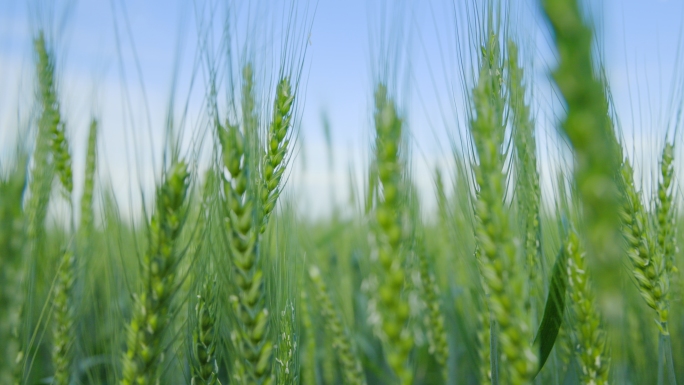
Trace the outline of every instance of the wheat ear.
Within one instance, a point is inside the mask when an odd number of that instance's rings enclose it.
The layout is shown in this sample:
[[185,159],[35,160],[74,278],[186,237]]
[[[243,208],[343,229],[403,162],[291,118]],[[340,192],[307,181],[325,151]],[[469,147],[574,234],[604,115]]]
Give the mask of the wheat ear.
[[127,350],[122,360],[123,374],[121,385],[132,385],[157,384],[159,380],[164,347],[162,343],[164,332],[171,321],[169,317],[173,296],[177,289],[176,271],[181,254],[178,245],[180,234],[184,220],[183,210],[188,184],[189,175],[186,164],[181,161],[173,165],[158,191],[155,209],[150,224],[150,246],[144,257],[142,274],[144,282],[143,290],[136,295],[132,319],[127,329]]
[[667,275],[665,261],[662,253],[657,252],[655,241],[650,233],[647,215],[641,201],[641,196],[636,190],[633,178],[633,171],[629,162],[625,161],[622,168],[623,186],[624,192],[622,218],[623,222],[623,235],[627,242],[627,254],[632,264],[632,272],[637,284],[640,293],[645,300],[648,306],[655,310],[658,316],[657,323],[660,333],[664,335],[669,335],[667,324],[669,311],[667,296],[669,288],[669,281]]
[[504,100],[502,94],[502,67],[497,36],[492,32],[483,50],[484,54],[477,84],[473,91],[475,118],[470,123],[470,127],[480,165],[475,166],[475,177],[478,189],[477,200],[475,204],[476,224],[476,232],[480,253],[480,269],[484,286],[489,299],[489,307],[500,331],[496,338],[500,345],[502,356],[501,360],[502,380],[510,384],[523,384],[529,381],[535,373],[538,365],[538,357],[529,342],[532,338],[532,333],[527,323],[527,318],[524,313],[524,283],[523,274],[516,261],[516,248],[504,202],[505,197],[502,150],[504,135]]
[[413,338],[406,326],[410,312],[408,304],[402,293],[405,285],[405,273],[403,265],[406,252],[402,241],[403,219],[402,198],[404,194],[402,187],[404,183],[402,179],[404,167],[400,152],[403,141],[402,134],[403,122],[397,112],[394,102],[389,98],[386,86],[380,83],[376,88],[375,99],[376,159],[382,195],[375,212],[378,226],[378,259],[382,268],[380,294],[380,299],[383,331],[385,335],[388,362],[401,384],[411,384],[413,380],[413,371],[407,363],[413,344]]
[[292,112],[292,108],[294,101],[294,97],[289,79],[284,77],[279,82],[276,88],[276,95],[273,108],[273,117],[268,129],[267,140],[267,147],[262,166],[262,181],[261,194],[263,217],[260,232],[264,233],[269,218],[276,204],[281,191],[281,181],[286,168],[291,128]]
[[237,126],[229,124],[224,127],[218,125],[218,135],[222,149],[223,166],[227,169],[228,175],[224,174],[223,185],[225,200],[228,245],[233,266],[235,286],[237,290],[233,303],[236,314],[237,326],[232,338],[238,352],[235,375],[242,377],[251,383],[266,384],[272,381],[270,374],[273,343],[269,339],[269,311],[266,305],[263,271],[258,256],[257,244],[259,236],[259,224],[256,213],[256,198],[250,177],[252,163],[250,158],[253,154],[250,140],[245,140],[245,136],[256,135],[257,121],[255,109],[253,74],[251,66],[247,65],[243,70],[244,83],[242,92],[244,136]]
[[321,271],[314,266],[309,269],[309,276],[314,285],[316,299],[319,303],[320,308],[325,321],[326,327],[331,334],[333,342],[333,347],[336,352],[338,360],[341,366],[345,384],[352,385],[365,385],[366,381],[362,366],[358,356],[355,351],[354,343],[343,327],[339,314],[335,310],[333,303],[328,293],[328,290],[321,276]]
[[597,311],[589,277],[587,270],[586,257],[577,233],[571,230],[564,242],[564,252],[568,253],[567,270],[571,310],[574,320],[571,324],[572,331],[577,348],[576,353],[580,367],[580,380],[583,385],[603,385],[608,384],[610,365],[606,341],[607,337],[601,326],[601,321]]

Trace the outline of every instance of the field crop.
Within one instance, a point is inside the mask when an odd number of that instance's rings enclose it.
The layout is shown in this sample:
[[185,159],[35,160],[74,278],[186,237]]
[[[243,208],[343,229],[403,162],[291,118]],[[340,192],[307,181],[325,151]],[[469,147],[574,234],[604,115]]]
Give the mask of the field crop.
[[[241,41],[239,30],[267,25],[256,11],[247,24],[225,22],[217,49],[209,37],[212,26],[197,10],[198,48],[194,82],[203,96],[202,117],[193,123],[173,118],[182,107],[169,103],[159,158],[152,170],[154,189],[123,192],[141,195],[142,209],[127,216],[119,203],[121,187],[103,183],[102,117],[88,116],[87,137],[77,137],[65,114],[58,45],[50,23],[37,24],[32,38],[34,98],[30,117],[0,166],[0,384],[234,384],[238,385],[435,384],[675,384],[684,377],[683,255],[681,249],[681,111],[684,99],[675,100],[666,128],[642,127],[652,136],[658,164],[641,166],[625,140],[597,39],[597,23],[579,0],[535,0],[556,61],[544,69],[557,109],[552,120],[554,144],[541,139],[540,106],[551,104],[533,87],[534,53],[514,17],[517,2],[467,0],[463,25],[456,49],[460,67],[447,69],[464,96],[446,102],[465,115],[436,125],[451,139],[449,168],[437,167],[432,179],[436,210],[427,210],[415,164],[414,139],[429,132],[413,127],[402,76],[408,77],[402,38],[383,30],[376,48],[368,118],[370,138],[361,187],[350,177],[349,207],[336,207],[327,215],[311,215],[290,186],[302,146],[301,114],[307,108],[306,57],[315,12],[292,1],[283,7],[282,30],[267,39],[279,55],[268,53],[258,36]],[[391,1],[387,1],[382,28],[395,32]],[[73,168],[82,144],[83,174]],[[559,167],[544,164],[551,156]],[[639,176],[636,169],[656,172]]]

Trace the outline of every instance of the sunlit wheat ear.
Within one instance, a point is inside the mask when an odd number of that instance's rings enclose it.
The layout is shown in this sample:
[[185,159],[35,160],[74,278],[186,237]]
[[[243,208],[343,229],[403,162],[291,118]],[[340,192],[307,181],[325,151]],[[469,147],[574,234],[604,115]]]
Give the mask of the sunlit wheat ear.
[[163,366],[164,349],[163,342],[164,333],[171,321],[169,317],[173,297],[177,289],[178,281],[176,271],[181,254],[179,238],[184,220],[184,204],[189,181],[189,175],[186,164],[182,161],[173,165],[157,191],[155,208],[149,227],[150,238],[148,251],[145,253],[142,265],[143,290],[136,294],[132,319],[127,329],[126,352],[122,359],[123,377],[120,381],[121,385],[157,384],[160,379],[160,371]]
[[264,233],[269,218],[276,204],[282,188],[281,181],[287,165],[292,119],[292,108],[294,100],[294,96],[290,82],[288,78],[284,78],[277,84],[272,120],[269,126],[266,143],[267,147],[262,166],[261,200],[263,216],[260,232]]
[[573,320],[571,326],[576,348],[575,352],[580,366],[579,374],[583,385],[593,384],[598,385],[608,384],[610,365],[606,342],[607,337],[601,326],[601,321],[597,311],[595,302],[591,287],[591,281],[588,274],[585,254],[579,236],[572,230],[564,241],[564,252],[568,253],[567,267],[568,283],[568,289]]
[[254,163],[250,161],[254,155],[251,143],[258,130],[254,91],[254,77],[251,65],[246,65],[243,70],[242,104],[243,132],[236,126],[228,123],[225,127],[217,126],[218,136],[222,151],[222,161],[227,173],[223,173],[225,228],[230,256],[233,267],[232,284],[235,289],[233,305],[235,311],[236,329],[231,338],[238,354],[236,366],[240,369],[233,373],[243,380],[258,384],[269,384],[273,380],[271,376],[273,342],[270,340],[269,325],[270,314],[266,304],[266,291],[264,287],[264,276],[257,248],[260,225],[257,214],[258,198],[258,190],[253,186],[261,184],[255,179]]
[[403,121],[399,116],[394,101],[390,99],[385,85],[381,84],[376,87],[375,98],[375,113],[374,118],[376,134],[376,159],[382,196],[377,205],[375,212],[377,222],[378,258],[383,273],[379,276],[381,284],[379,294],[381,307],[382,327],[384,334],[388,363],[401,384],[411,384],[413,380],[413,371],[408,361],[409,355],[413,347],[413,338],[406,326],[409,316],[409,306],[403,293],[405,285],[404,261],[406,252],[402,240],[404,210],[402,206],[405,194],[402,188],[403,182],[404,165],[400,153],[402,147]]
[[517,249],[509,222],[508,209],[504,207],[505,191],[504,159],[502,151],[504,138],[504,101],[502,91],[502,67],[498,37],[492,33],[483,47],[483,56],[477,84],[472,91],[472,97],[474,108],[474,118],[470,123],[470,129],[480,165],[475,165],[475,175],[478,191],[475,207],[476,222],[475,231],[480,251],[479,265],[485,290],[488,296],[490,310],[499,328],[498,340],[501,350],[501,376],[508,384],[523,384],[528,382],[535,373],[538,365],[538,356],[530,344],[532,332],[527,323],[528,319],[524,312],[524,287],[526,279],[516,259]]
[[344,328],[339,315],[328,293],[328,289],[323,281],[320,270],[316,266],[309,268],[309,276],[314,286],[314,294],[317,301],[326,324],[326,328],[329,332],[333,341],[333,347],[336,352],[337,358],[340,364],[345,384],[354,385],[366,385],[366,380],[360,360],[355,348],[353,341]]
[[641,202],[641,195],[637,191],[634,184],[632,167],[627,160],[622,166],[623,187],[624,191],[622,216],[623,226],[623,235],[627,243],[627,254],[632,264],[632,273],[636,281],[639,291],[649,307],[655,310],[658,316],[657,324],[660,332],[664,335],[669,335],[667,323],[669,311],[667,296],[669,288],[669,282],[663,253],[656,251],[656,241],[649,230],[649,226],[647,214]]

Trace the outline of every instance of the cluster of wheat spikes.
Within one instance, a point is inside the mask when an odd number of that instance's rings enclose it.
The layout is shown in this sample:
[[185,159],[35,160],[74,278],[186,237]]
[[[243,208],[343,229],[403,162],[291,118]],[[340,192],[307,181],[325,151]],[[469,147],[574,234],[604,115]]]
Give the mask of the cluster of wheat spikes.
[[[332,216],[300,216],[296,189],[285,190],[303,143],[297,143],[299,113],[305,99],[301,82],[306,28],[298,29],[293,5],[278,65],[247,45],[227,52],[228,63],[214,57],[207,37],[203,54],[208,68],[206,106],[190,145],[169,121],[157,185],[149,207],[128,220],[121,215],[114,188],[98,183],[98,137],[106,122],[91,118],[84,138],[84,172],[80,175],[74,133],[79,132],[65,116],[54,42],[49,33],[37,32],[33,41],[35,64],[35,109],[27,132],[0,165],[0,384],[191,384],[195,385],[482,384],[676,384],[684,375],[684,354],[680,236],[679,116],[669,128],[642,127],[657,139],[655,175],[644,175],[620,127],[620,112],[613,102],[587,14],[578,0],[540,0],[538,4],[550,29],[557,60],[548,80],[563,105],[548,118],[533,81],[534,51],[516,31],[516,5],[494,0],[468,2],[464,43],[458,46],[461,68],[456,70],[465,101],[449,100],[460,119],[452,133],[453,170],[438,166],[434,175],[437,211],[427,212],[421,198],[411,150],[424,127],[413,127],[403,87],[386,64],[376,76],[371,102],[372,147],[365,186],[359,189],[352,169],[349,211],[335,205]],[[557,126],[557,130],[541,140],[542,122]],[[224,46],[239,45],[227,33]],[[226,101],[217,95],[225,87]],[[209,149],[208,160],[198,154]]]

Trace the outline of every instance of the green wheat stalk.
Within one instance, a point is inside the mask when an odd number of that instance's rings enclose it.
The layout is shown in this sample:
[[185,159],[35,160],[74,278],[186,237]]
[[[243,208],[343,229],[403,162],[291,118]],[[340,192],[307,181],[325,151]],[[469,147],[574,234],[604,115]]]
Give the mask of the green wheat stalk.
[[470,123],[470,128],[480,164],[475,166],[475,178],[478,189],[477,200],[475,204],[476,222],[475,230],[481,252],[479,262],[483,283],[488,294],[489,307],[500,331],[497,337],[501,352],[500,366],[503,371],[502,380],[511,384],[523,384],[528,382],[536,372],[539,358],[530,343],[533,337],[524,312],[524,281],[516,259],[516,246],[510,227],[506,208],[504,207],[505,189],[505,178],[502,172],[504,163],[501,151],[504,138],[504,101],[502,93],[502,68],[498,37],[491,31],[483,51],[484,56],[479,73],[478,81],[472,95],[476,115]]
[[586,262],[586,256],[579,235],[572,229],[564,241],[564,252],[568,253],[567,268],[569,296],[571,300],[571,313],[574,319],[571,326],[576,348],[575,352],[580,366],[580,380],[583,385],[604,385],[609,383],[610,360],[607,349],[607,336],[601,325],[601,321],[597,311]]
[[595,75],[592,57],[592,31],[583,20],[578,0],[542,0],[543,10],[551,25],[559,55],[558,67],[553,73],[553,77],[567,106],[567,115],[561,126],[575,151],[575,168],[574,175],[581,203],[583,219],[582,234],[587,240],[587,249],[591,256],[589,264],[602,279],[596,281],[600,308],[611,324],[616,323],[620,313],[621,293],[618,288],[621,257],[619,223],[620,196],[618,187],[620,151],[609,117],[608,104],[604,86]]
[[355,348],[354,342],[345,330],[339,315],[329,295],[327,287],[323,281],[320,270],[313,265],[309,270],[309,276],[314,286],[315,297],[319,304],[320,309],[325,322],[326,329],[331,333],[332,345],[335,350],[337,358],[340,364],[345,384],[352,385],[366,385],[366,380],[362,365]]
[[649,307],[655,310],[658,316],[657,321],[658,328],[661,334],[665,335],[669,334],[667,323],[668,322],[669,306],[667,299],[669,287],[669,281],[667,275],[665,261],[662,253],[656,251],[655,241],[650,233],[647,214],[641,202],[641,195],[636,190],[633,178],[633,170],[628,160],[623,163],[622,169],[623,185],[624,192],[622,216],[623,226],[623,235],[627,242],[627,254],[632,264],[632,272],[637,284],[640,293]]
[[172,165],[158,191],[155,209],[150,224],[150,243],[142,264],[143,290],[136,295],[132,319],[127,329],[126,352],[122,358],[123,376],[119,384],[126,385],[158,384],[160,377],[160,370],[164,357],[163,335],[167,327],[172,321],[169,316],[172,300],[178,284],[176,269],[182,252],[178,246],[180,234],[184,220],[183,208],[187,192],[189,175],[187,167],[183,160]]
[[531,115],[529,106],[525,101],[524,69],[519,65],[518,48],[514,41],[508,40],[508,59],[507,65],[509,81],[509,103],[511,111],[514,143],[518,162],[518,186],[518,204],[522,212],[524,237],[523,241],[526,258],[526,268],[528,273],[529,287],[529,303],[533,324],[537,323],[537,304],[534,300],[539,297],[538,287],[540,283],[540,257],[541,253],[540,218],[539,212],[541,191],[537,166],[535,130],[535,123]]
[[286,169],[291,132],[292,110],[294,98],[289,78],[282,78],[276,88],[276,95],[273,108],[273,117],[268,129],[267,138],[267,147],[262,166],[262,179],[261,196],[263,216],[260,232],[264,233],[269,218],[281,193],[281,183],[283,175]]
[[376,158],[379,178],[382,189],[382,199],[379,199],[375,213],[378,226],[378,257],[382,270],[380,277],[381,285],[379,291],[382,319],[382,329],[384,333],[388,363],[401,384],[410,385],[413,380],[413,371],[407,363],[413,344],[413,338],[406,326],[410,312],[408,303],[402,294],[405,284],[405,274],[403,262],[405,252],[402,240],[403,220],[402,198],[405,194],[402,190],[404,166],[400,153],[403,141],[402,135],[403,122],[397,112],[395,104],[390,98],[385,84],[378,84],[375,94],[375,112],[374,116],[376,135]]

